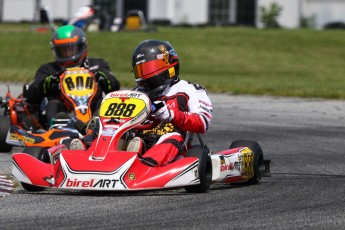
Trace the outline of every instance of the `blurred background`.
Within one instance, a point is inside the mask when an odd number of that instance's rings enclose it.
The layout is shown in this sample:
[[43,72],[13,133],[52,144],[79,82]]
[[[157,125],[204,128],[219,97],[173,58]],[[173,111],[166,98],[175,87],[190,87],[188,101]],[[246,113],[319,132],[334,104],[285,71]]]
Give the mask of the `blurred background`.
[[[136,10],[138,15],[145,21],[144,23],[163,25],[187,25],[191,26],[214,25],[236,25],[256,27],[277,26],[288,28],[310,27],[320,29],[327,27],[344,27],[345,19],[345,1],[341,0],[186,0],[85,0],[0,0],[0,22],[65,23],[76,23],[78,17],[84,19],[90,17],[86,23],[94,25],[89,30],[101,29],[117,31],[124,18],[130,14],[134,14],[133,10]],[[98,28],[94,27],[97,23]]]
[[49,44],[53,32],[59,25],[72,24],[86,31],[88,39],[89,57],[101,57],[108,61],[114,73],[124,87],[131,87],[135,86],[131,65],[131,57],[133,50],[140,41],[147,39],[169,40],[180,57],[182,78],[204,85],[210,92],[219,93],[246,94],[328,98],[345,99],[344,85],[345,61],[345,0],[58,0],[0,0],[0,82],[30,82],[39,66],[54,59]]

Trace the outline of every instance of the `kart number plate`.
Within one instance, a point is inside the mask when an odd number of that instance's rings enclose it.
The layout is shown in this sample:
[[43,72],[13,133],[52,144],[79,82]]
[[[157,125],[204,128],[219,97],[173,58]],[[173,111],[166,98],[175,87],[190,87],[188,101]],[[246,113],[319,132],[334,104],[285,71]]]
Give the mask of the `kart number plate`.
[[89,96],[93,94],[95,90],[95,81],[88,70],[84,69],[75,69],[70,70],[66,70],[64,75],[61,81],[62,83],[62,87],[67,95],[72,96],[80,97],[85,96]]
[[100,112],[100,116],[103,117],[109,118],[113,117],[122,118],[132,118],[136,117],[145,111],[146,107],[146,102],[139,98],[124,98],[116,97],[114,98],[109,98],[104,100],[101,106]]
[[253,166],[254,162],[254,153],[247,147],[241,150],[240,149],[241,156],[240,156],[242,176],[245,179],[249,179],[253,177],[254,175],[254,170]]

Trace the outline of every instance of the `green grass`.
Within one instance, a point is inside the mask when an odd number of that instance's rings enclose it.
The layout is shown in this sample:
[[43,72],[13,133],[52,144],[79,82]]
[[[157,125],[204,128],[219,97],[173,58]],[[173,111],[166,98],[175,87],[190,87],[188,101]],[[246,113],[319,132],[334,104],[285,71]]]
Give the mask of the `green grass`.
[[[121,82],[124,87],[133,87],[134,83],[131,68],[131,53],[140,41],[150,38],[154,39],[169,40],[175,48],[180,58],[181,78],[203,84],[210,92],[223,93],[289,96],[334,98],[345,99],[345,64],[345,31],[286,30],[261,30],[250,28],[217,27],[197,28],[179,28],[159,27],[157,32],[127,32],[113,33],[109,32],[87,33],[89,41],[89,57],[102,57],[110,63],[113,72]],[[49,44],[51,33],[37,33],[30,31],[29,25],[18,28],[12,25],[0,25],[0,81],[14,81],[23,82],[32,80],[36,70],[40,65],[53,59]]]

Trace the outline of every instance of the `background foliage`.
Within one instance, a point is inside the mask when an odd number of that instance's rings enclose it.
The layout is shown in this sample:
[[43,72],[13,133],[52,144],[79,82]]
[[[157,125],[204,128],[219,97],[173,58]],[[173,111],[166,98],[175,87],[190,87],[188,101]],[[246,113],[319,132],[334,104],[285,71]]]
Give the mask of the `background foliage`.
[[[101,57],[109,62],[114,73],[121,82],[123,87],[134,87],[133,75],[131,71],[131,55],[138,42],[150,38],[154,39],[169,40],[175,48],[180,57],[182,78],[202,84],[211,92],[219,93],[250,94],[308,97],[341,98],[345,100],[345,75],[345,46],[344,31],[338,31],[326,30],[322,31],[310,30],[278,30],[246,28],[220,27],[188,28],[160,27],[154,32],[99,32],[87,33],[89,41],[89,57]],[[31,31],[29,25],[18,26],[2,24],[0,28],[0,82],[10,81],[25,82],[32,80],[37,69],[40,65],[53,59],[49,43],[52,32],[39,33]]]

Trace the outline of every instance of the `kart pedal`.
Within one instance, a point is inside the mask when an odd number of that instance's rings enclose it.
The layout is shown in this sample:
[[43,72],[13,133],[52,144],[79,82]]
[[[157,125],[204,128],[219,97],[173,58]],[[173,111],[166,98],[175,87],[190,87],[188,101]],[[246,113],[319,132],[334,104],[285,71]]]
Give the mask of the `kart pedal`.
[[127,151],[130,152],[138,152],[140,155],[142,152],[143,146],[143,142],[141,138],[139,137],[133,137],[135,138],[131,139],[127,146]]

